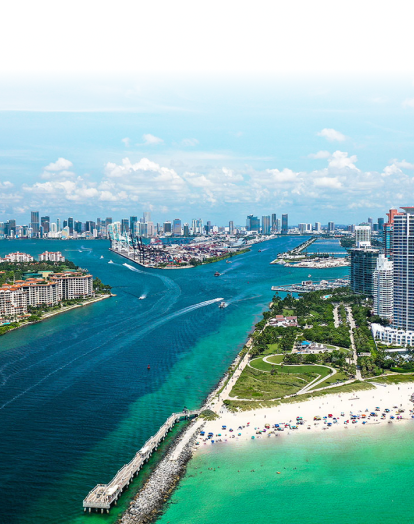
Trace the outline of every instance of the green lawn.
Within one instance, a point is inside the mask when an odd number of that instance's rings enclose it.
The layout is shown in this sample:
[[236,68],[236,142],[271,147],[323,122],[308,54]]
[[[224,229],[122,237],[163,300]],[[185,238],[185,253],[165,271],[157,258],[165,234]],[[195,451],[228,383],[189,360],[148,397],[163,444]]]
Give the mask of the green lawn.
[[246,367],[243,371],[241,376],[233,388],[230,395],[233,397],[237,397],[245,399],[258,399],[267,400],[277,398],[296,393],[315,378],[318,375],[309,373],[305,374],[297,373],[279,373],[275,375]]
[[[322,382],[314,387],[317,389],[324,387],[331,386],[335,384],[339,381],[344,381],[349,380],[349,376],[344,373],[338,371],[335,375],[329,376]],[[309,390],[312,391],[313,387]]]
[[294,316],[294,310],[292,309],[283,309],[283,315],[286,316]]

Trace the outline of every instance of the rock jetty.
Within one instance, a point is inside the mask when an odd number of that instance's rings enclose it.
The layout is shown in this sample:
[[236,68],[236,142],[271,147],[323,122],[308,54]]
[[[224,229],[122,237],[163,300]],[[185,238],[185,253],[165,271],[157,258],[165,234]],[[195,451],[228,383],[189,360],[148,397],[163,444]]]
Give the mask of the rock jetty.
[[[146,483],[131,503],[128,509],[118,522],[121,524],[148,524],[154,521],[159,515],[165,503],[168,499],[179,481],[185,473],[187,464],[191,458],[194,445],[197,439],[200,427],[196,431],[192,428],[193,422],[192,425],[186,429],[181,437],[174,444],[158,465]],[[188,432],[192,432],[193,429],[193,434],[188,439]]]

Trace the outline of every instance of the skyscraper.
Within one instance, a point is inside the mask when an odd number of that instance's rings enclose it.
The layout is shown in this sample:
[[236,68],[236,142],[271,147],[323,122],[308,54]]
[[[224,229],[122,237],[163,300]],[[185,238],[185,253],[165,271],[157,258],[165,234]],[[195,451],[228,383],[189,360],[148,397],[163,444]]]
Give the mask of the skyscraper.
[[359,226],[355,226],[355,237],[356,247],[358,248],[363,247],[367,247],[371,245],[371,230],[370,226],[365,226],[361,225]]
[[233,221],[229,221],[229,234],[233,234],[234,228],[234,223]]
[[73,217],[69,217],[68,220],[68,222],[69,234],[72,235],[74,230],[74,221]]
[[378,219],[378,231],[381,232],[383,231],[384,225],[384,218],[380,217]]
[[373,228],[373,219],[370,217],[368,217],[368,224],[371,228],[372,231]]
[[288,214],[282,214],[282,227],[281,231],[282,235],[284,235],[288,234],[289,229],[288,222]]
[[384,252],[386,257],[392,260],[393,252],[393,234],[394,218],[398,213],[397,209],[392,209],[387,213],[388,219],[387,224],[384,224],[383,234],[383,238]]
[[121,234],[123,235],[127,235],[129,232],[129,220],[126,218],[125,218],[121,220]]
[[174,219],[173,224],[173,235],[176,236],[181,236],[181,220],[179,219]]
[[267,235],[269,235],[271,226],[270,217],[269,215],[265,216],[262,216],[262,234]]
[[166,236],[170,236],[172,233],[172,223],[169,221],[165,222],[164,221],[163,228],[164,233]]
[[136,234],[136,228],[135,224],[139,221],[138,220],[137,216],[130,216],[129,228],[132,235],[135,236]]
[[273,233],[277,232],[277,217],[276,213],[273,213],[271,216],[271,229]]
[[332,222],[328,222],[328,232],[330,233],[334,233],[335,231],[335,223],[331,221]]
[[31,221],[30,226],[32,230],[32,236],[34,237],[38,237],[40,229],[39,228],[39,213],[38,211],[34,212],[32,210],[31,215]]
[[143,222],[146,223],[150,222],[151,220],[151,212],[144,212],[143,215]]
[[373,285],[374,307],[374,314],[386,319],[391,320],[393,315],[393,295],[394,291],[393,282],[393,262],[387,259],[384,254],[380,254],[377,260],[376,268],[373,274]]
[[373,280],[373,275],[376,268],[377,260],[379,255],[379,251],[375,249],[365,247],[367,248],[354,248],[350,250],[351,260],[351,287],[354,293],[365,294],[363,295],[373,296],[374,289]]
[[413,331],[414,329],[414,207],[402,207],[404,213],[394,215],[393,234],[393,251],[394,273],[394,307],[393,322],[395,327]]
[[50,217],[48,216],[43,216],[45,217],[41,217],[41,225],[43,228],[43,233],[47,235],[49,233],[50,229]]

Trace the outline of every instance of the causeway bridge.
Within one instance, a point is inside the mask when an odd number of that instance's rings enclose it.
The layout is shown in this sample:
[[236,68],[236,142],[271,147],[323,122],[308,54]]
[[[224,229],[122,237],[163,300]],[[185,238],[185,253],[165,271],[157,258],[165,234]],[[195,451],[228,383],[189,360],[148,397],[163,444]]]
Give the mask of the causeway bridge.
[[174,413],[166,420],[155,435],[150,437],[130,462],[122,467],[108,484],[99,484],[92,489],[84,500],[83,505],[84,511],[101,510],[101,513],[107,512],[108,514],[112,504],[117,502],[124,489],[128,487],[134,476],[138,474],[140,470],[165,438],[167,434],[173,427],[178,422],[182,419],[190,419],[196,417],[200,414],[201,410],[193,410]]

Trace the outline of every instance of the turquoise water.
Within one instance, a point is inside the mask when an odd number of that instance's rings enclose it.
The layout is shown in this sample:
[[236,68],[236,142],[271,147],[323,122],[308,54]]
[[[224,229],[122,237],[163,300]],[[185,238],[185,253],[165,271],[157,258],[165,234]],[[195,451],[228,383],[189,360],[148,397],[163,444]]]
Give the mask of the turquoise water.
[[326,523],[347,524],[351,522],[359,524],[390,523],[413,523],[411,502],[414,485],[414,422],[409,422],[406,426],[388,425],[382,428],[368,427],[342,433],[304,434],[236,443],[211,445],[207,448],[202,448],[189,465],[187,474],[173,495],[165,513],[159,520],[159,524],[213,524],[223,521],[227,524],[268,522],[273,523],[281,521],[291,523],[322,524]]
[[[78,309],[0,337],[0,438],[2,457],[0,464],[0,522],[26,524],[31,523],[114,522],[135,492],[140,480],[122,497],[120,506],[108,516],[83,516],[82,499],[96,484],[108,482],[120,467],[128,461],[172,411],[200,406],[242,346],[248,333],[272,298],[271,285],[301,281],[306,278],[307,270],[287,268],[269,264],[281,252],[303,242],[303,238],[279,238],[254,247],[251,252],[234,258],[231,265],[224,261],[190,270],[162,271],[126,268],[124,259],[109,252],[107,241],[0,241],[0,255],[19,250],[36,255],[46,250],[62,250],[66,256],[112,286],[117,297]],[[322,272],[321,277],[341,276],[346,269],[334,269]],[[204,303],[222,297],[230,306],[221,311],[216,304]],[[218,279],[213,276],[216,270],[223,274]],[[146,300],[137,300],[144,293],[148,294]]]

